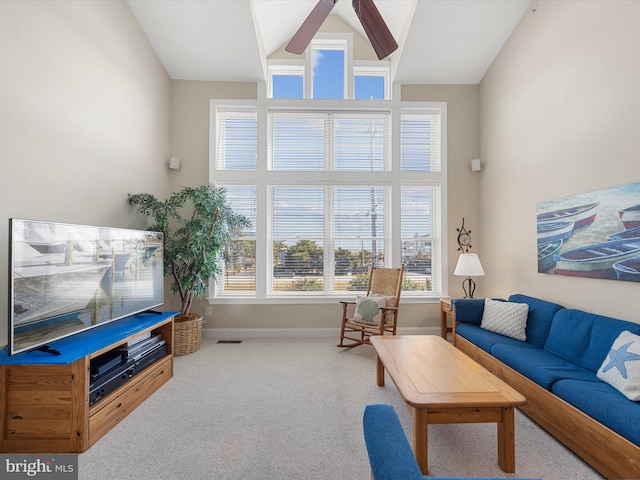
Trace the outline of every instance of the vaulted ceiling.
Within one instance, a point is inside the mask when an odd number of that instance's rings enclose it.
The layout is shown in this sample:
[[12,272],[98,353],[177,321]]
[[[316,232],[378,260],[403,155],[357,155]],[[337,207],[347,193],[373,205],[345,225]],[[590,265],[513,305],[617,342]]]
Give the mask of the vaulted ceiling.
[[[266,59],[287,44],[316,4],[318,0],[127,0],[130,7],[171,79],[244,82],[266,81]],[[529,10],[530,0],[375,0],[376,5],[399,45],[398,49],[389,56],[393,82],[408,84],[478,84],[523,15]],[[365,33],[354,11],[350,0],[338,0],[332,12],[353,30],[366,38]]]

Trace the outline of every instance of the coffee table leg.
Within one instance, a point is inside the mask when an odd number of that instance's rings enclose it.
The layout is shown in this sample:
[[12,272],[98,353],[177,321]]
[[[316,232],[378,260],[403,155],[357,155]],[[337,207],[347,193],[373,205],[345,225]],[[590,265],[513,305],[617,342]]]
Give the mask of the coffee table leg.
[[505,407],[502,411],[502,420],[498,424],[497,439],[498,437],[498,462],[503,471],[507,473],[515,473],[515,458],[514,407]]
[[413,448],[415,457],[418,465],[423,475],[428,475],[428,417],[426,409],[410,408],[413,415]]
[[380,356],[377,356],[376,369],[376,376],[377,386],[383,386],[385,385],[384,370],[384,366],[382,362],[379,357]]

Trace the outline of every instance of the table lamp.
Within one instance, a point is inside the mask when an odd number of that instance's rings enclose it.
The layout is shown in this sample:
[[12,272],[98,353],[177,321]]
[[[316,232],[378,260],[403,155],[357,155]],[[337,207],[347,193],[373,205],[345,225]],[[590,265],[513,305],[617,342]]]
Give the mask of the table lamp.
[[478,256],[474,253],[462,253],[459,257],[454,273],[457,276],[466,276],[466,279],[462,283],[463,289],[465,293],[465,298],[473,298],[476,285],[471,276],[484,276],[485,274]]

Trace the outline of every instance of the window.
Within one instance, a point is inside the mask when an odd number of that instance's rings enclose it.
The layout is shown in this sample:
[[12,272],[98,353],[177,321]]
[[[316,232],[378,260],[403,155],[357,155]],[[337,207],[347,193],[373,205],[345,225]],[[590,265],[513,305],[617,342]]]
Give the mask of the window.
[[389,79],[390,62],[385,60],[379,61],[355,61],[352,57],[352,36],[348,34],[344,35],[333,34],[329,37],[318,33],[305,52],[305,57],[300,59],[274,59],[268,61],[268,84],[267,97],[285,99],[301,98],[326,100],[347,99],[376,100],[387,100],[391,98]]
[[241,235],[232,239],[228,246],[227,257],[224,267],[224,275],[218,280],[217,291],[222,295],[256,295],[256,242],[257,194],[255,185],[226,185],[226,201],[235,212],[243,215],[250,220],[252,226],[243,231]]
[[341,295],[365,290],[369,264],[386,266],[406,264],[403,296],[441,296],[443,282],[442,260],[443,154],[445,104],[410,104],[387,102],[375,108],[364,108],[362,101],[324,103],[321,109],[311,100],[274,101],[257,102],[212,101],[212,137],[211,182],[227,188],[227,197],[232,207],[252,219],[252,227],[231,244],[224,275],[215,286],[215,296],[266,299],[298,297],[302,299]]
[[270,98],[304,98],[305,73],[305,69],[304,65],[286,64],[279,64],[277,65],[270,65],[268,70],[270,82],[269,95]]
[[391,98],[388,91],[389,81],[388,83],[389,68],[386,66],[374,65],[376,66],[358,66],[354,67],[354,98],[366,100],[381,100]]
[[312,48],[312,63],[313,69],[312,86],[312,98],[317,99],[343,99],[347,97],[345,93],[345,53],[344,48],[336,47],[338,48]]

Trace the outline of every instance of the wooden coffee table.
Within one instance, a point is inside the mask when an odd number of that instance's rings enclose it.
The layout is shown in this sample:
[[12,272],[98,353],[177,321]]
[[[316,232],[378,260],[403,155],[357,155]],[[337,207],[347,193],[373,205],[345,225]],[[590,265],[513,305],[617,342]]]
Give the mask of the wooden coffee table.
[[514,406],[526,403],[526,398],[439,336],[433,335],[409,335],[405,336],[372,336],[371,341],[377,353],[377,386],[384,386],[384,369],[388,372],[413,416],[413,451],[423,474],[428,474],[428,424],[474,423],[497,422],[498,463],[504,472],[511,473],[515,471],[514,422]]

